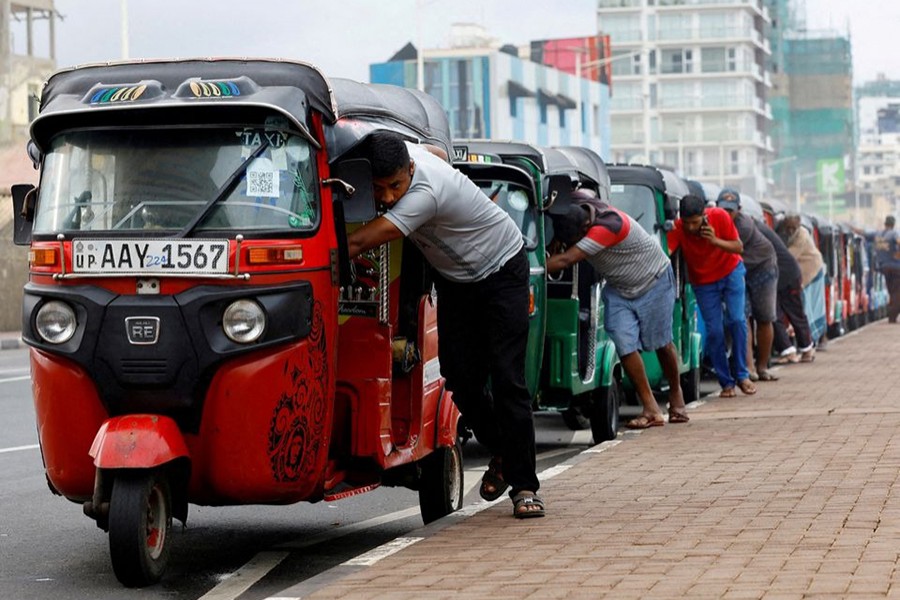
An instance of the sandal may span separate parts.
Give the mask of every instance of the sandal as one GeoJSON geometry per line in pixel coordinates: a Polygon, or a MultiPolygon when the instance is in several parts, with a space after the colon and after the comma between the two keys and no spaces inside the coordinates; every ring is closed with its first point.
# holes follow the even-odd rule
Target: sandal
{"type": "Polygon", "coordinates": [[[485,500],[490,502],[500,498],[503,494],[509,488],[509,484],[503,479],[501,471],[501,461],[499,457],[492,458],[484,475],[483,475],[479,491],[480,496],[485,500]]]}
{"type": "Polygon", "coordinates": [[[778,377],[768,371],[759,371],[758,378],[759,381],[778,381],[778,377]]]}
{"type": "Polygon", "coordinates": [[[731,387],[723,388],[718,396],[721,398],[731,398],[736,397],[735,387],[731,387]]]}
{"type": "Polygon", "coordinates": [[[646,429],[651,427],[664,426],[665,424],[665,419],[660,415],[655,415],[654,417],[650,417],[643,415],[639,416],[627,422],[626,428],[631,429],[646,429]]]}
{"type": "Polygon", "coordinates": [[[513,510],[513,516],[519,519],[545,517],[545,507],[543,501],[535,493],[528,491],[522,491],[515,495],[512,499],[514,505],[513,510]]]}
{"type": "Polygon", "coordinates": [[[758,388],[748,379],[746,379],[738,382],[738,386],[742,392],[746,395],[752,395],[756,393],[758,388]]]}
{"type": "Polygon", "coordinates": [[[668,422],[671,424],[675,424],[686,423],[690,421],[690,419],[686,412],[686,410],[682,408],[683,409],[669,409],[669,415],[668,422]]]}

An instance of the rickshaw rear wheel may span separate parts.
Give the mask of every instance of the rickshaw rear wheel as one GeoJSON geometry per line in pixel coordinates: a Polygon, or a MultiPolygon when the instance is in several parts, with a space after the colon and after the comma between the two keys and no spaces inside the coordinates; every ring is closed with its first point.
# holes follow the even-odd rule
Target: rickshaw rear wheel
{"type": "Polygon", "coordinates": [[[609,386],[600,388],[594,392],[591,406],[590,423],[594,444],[596,444],[615,439],[618,433],[619,421],[619,410],[624,394],[621,382],[618,378],[613,377],[609,386]]]}
{"type": "Polygon", "coordinates": [[[167,481],[160,473],[152,471],[137,471],[118,474],[113,483],[109,514],[109,541],[112,566],[117,579],[126,587],[144,587],[158,582],[165,571],[170,553],[168,538],[172,520],[170,488],[167,481]]]}
{"type": "Polygon", "coordinates": [[[436,448],[433,452],[420,461],[420,469],[418,493],[421,513],[423,522],[427,524],[454,512],[462,507],[463,497],[463,463],[461,447],[458,441],[451,446],[436,448]]]}
{"type": "Polygon", "coordinates": [[[700,386],[701,378],[700,367],[696,366],[685,373],[681,375],[680,381],[684,400],[687,403],[699,401],[700,397],[700,386]]]}

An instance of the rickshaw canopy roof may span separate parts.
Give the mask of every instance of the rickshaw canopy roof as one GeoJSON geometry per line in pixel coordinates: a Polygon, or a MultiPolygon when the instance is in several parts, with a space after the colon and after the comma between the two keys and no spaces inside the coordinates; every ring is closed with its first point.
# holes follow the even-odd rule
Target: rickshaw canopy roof
{"type": "Polygon", "coordinates": [[[341,78],[334,78],[330,80],[336,104],[336,122],[325,128],[330,157],[334,160],[352,149],[367,135],[376,130],[391,130],[420,143],[428,143],[439,147],[452,157],[452,138],[448,119],[442,106],[432,96],[420,91],[387,84],[369,84],[341,78]]]}
{"type": "Polygon", "coordinates": [[[754,197],[741,193],[740,196],[740,201],[741,211],[755,220],[764,221],[764,212],[762,207],[758,201],[754,197]]]}
{"type": "Polygon", "coordinates": [[[615,185],[639,185],[648,187],[664,194],[664,219],[674,219],[677,215],[680,199],[686,195],[691,194],[687,182],[671,171],[666,169],[661,169],[650,165],[618,164],[608,166],[611,183],[615,185]]]}
{"type": "Polygon", "coordinates": [[[574,172],[581,178],[586,178],[592,181],[598,189],[599,197],[605,201],[609,201],[609,177],[606,166],[601,157],[595,152],[587,148],[575,146],[562,146],[550,148],[545,151],[549,164],[549,172],[574,172]]]}
{"type": "Polygon", "coordinates": [[[455,156],[463,154],[461,149],[465,148],[466,159],[461,159],[457,162],[479,162],[476,160],[472,161],[472,157],[497,157],[502,161],[504,157],[523,157],[535,164],[542,174],[546,174],[550,168],[544,150],[523,142],[499,140],[469,139],[456,139],[455,144],[455,156]]]}
{"type": "Polygon", "coordinates": [[[31,125],[31,137],[42,151],[52,136],[64,128],[94,124],[141,123],[148,111],[159,109],[191,111],[214,110],[225,107],[250,107],[270,109],[282,114],[310,140],[315,142],[307,127],[309,113],[312,109],[322,114],[327,123],[337,119],[337,109],[329,82],[317,68],[307,63],[274,59],[200,58],[176,60],[143,60],[85,65],[57,71],[46,83],[42,95],[40,114],[31,125]]]}

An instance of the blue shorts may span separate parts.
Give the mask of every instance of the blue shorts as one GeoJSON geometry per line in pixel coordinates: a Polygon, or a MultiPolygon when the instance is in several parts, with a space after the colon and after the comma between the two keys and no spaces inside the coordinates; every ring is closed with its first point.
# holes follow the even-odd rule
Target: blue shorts
{"type": "Polygon", "coordinates": [[[639,350],[650,351],[662,348],[672,341],[672,328],[675,297],[675,283],[672,268],[668,266],[658,277],[652,287],[641,296],[630,299],[622,297],[612,286],[607,285],[603,287],[602,297],[605,306],[604,323],[606,332],[613,341],[619,356],[625,356],[639,350]]]}

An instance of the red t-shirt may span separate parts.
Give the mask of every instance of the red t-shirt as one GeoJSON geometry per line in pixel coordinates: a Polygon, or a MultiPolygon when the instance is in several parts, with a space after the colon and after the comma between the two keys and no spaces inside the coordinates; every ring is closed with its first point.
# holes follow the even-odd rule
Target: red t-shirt
{"type": "MultiPolygon", "coordinates": [[[[675,227],[668,235],[668,242],[670,253],[681,247],[686,261],[690,283],[700,285],[713,283],[729,275],[742,260],[740,255],[723,250],[699,235],[693,235],[684,231],[682,225],[682,218],[675,221],[675,227]]],[[[739,234],[729,214],[723,209],[716,207],[705,208],[705,214],[717,237],[724,240],[739,240],[739,234]]]]}

